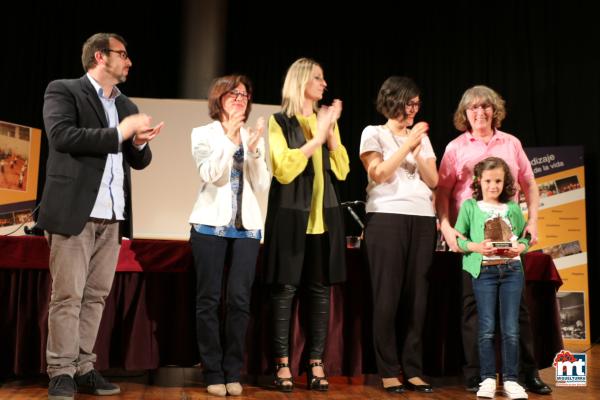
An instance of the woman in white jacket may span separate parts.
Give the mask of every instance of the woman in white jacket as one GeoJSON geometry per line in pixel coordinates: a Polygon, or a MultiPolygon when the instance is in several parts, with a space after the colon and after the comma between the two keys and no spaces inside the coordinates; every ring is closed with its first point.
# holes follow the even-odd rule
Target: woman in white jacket
{"type": "Polygon", "coordinates": [[[192,152],[199,174],[200,190],[189,221],[192,226],[190,239],[196,272],[196,325],[198,346],[208,393],[220,396],[241,394],[240,373],[244,358],[244,344],[249,315],[251,290],[260,243],[263,220],[257,197],[261,197],[268,191],[270,179],[265,160],[264,140],[262,136],[264,121],[260,119],[255,128],[247,129],[243,126],[250,112],[252,89],[248,78],[241,75],[232,75],[217,78],[213,83],[209,92],[209,113],[214,122],[193,129],[191,136],[192,152]],[[230,267],[227,282],[226,314],[224,329],[220,329],[219,308],[226,257],[230,267]]]}

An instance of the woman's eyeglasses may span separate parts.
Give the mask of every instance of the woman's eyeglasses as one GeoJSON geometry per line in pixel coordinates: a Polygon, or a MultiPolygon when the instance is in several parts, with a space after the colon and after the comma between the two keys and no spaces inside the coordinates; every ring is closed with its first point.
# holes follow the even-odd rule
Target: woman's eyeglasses
{"type": "Polygon", "coordinates": [[[228,92],[228,97],[229,95],[232,99],[237,100],[241,98],[242,101],[246,101],[246,102],[250,100],[251,96],[249,93],[243,92],[236,90],[232,90],[228,92]]]}
{"type": "Polygon", "coordinates": [[[481,110],[485,111],[491,109],[492,107],[492,105],[487,103],[483,103],[483,104],[472,105],[466,108],[468,110],[472,112],[476,112],[477,110],[481,110]]]}
{"type": "Polygon", "coordinates": [[[405,105],[406,109],[419,109],[421,106],[421,101],[411,101],[405,105]]]}

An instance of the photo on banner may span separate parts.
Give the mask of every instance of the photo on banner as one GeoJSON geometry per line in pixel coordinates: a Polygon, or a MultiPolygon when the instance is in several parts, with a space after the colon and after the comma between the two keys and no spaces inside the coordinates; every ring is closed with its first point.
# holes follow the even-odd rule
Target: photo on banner
{"type": "Polygon", "coordinates": [[[41,138],[41,130],[7,122],[0,121],[0,235],[5,235],[10,233],[14,235],[24,235],[23,227],[18,227],[24,223],[33,222],[32,214],[36,204],[38,181],[41,138]]]}
{"type": "MultiPolygon", "coordinates": [[[[563,340],[567,346],[571,344],[590,345],[590,325],[587,248],[586,231],[585,180],[583,150],[582,146],[569,146],[567,147],[542,147],[525,149],[531,163],[540,192],[540,202],[538,222],[538,232],[539,242],[528,251],[532,252],[537,251],[551,256],[563,282],[557,294],[563,340]]],[[[524,196],[520,200],[523,211],[527,211],[524,196]]]]}

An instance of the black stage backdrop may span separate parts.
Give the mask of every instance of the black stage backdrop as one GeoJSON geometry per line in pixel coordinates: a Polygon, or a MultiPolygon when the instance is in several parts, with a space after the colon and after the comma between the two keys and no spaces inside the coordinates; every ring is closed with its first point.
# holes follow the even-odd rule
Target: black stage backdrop
{"type": "MultiPolygon", "coordinates": [[[[600,130],[600,62],[597,53],[600,42],[600,31],[592,3],[584,1],[547,1],[531,2],[514,0],[500,2],[460,1],[366,2],[329,4],[325,2],[274,2],[269,7],[249,1],[229,0],[227,5],[224,73],[239,72],[249,75],[255,84],[254,102],[279,104],[282,81],[288,66],[298,57],[312,57],[322,64],[329,87],[324,101],[328,103],[337,96],[345,102],[340,124],[342,139],[351,156],[351,174],[339,191],[343,200],[364,199],[365,174],[358,158],[360,135],[364,126],[383,122],[373,106],[379,85],[390,75],[406,75],[414,78],[422,90],[423,106],[417,118],[430,122],[430,137],[439,160],[447,143],[458,134],[452,125],[453,113],[464,90],[476,84],[486,84],[497,90],[506,99],[508,115],[501,129],[518,136],[525,146],[551,146],[584,145],[585,155],[592,340],[600,336],[600,282],[598,225],[600,130]]],[[[4,43],[0,51],[0,119],[42,128],[41,112],[44,90],[49,80],[83,75],[80,59],[81,45],[88,36],[99,31],[118,32],[126,38],[133,62],[129,80],[120,87],[127,95],[137,97],[177,98],[182,96],[184,52],[183,22],[193,0],[149,0],[141,2],[87,0],[75,2],[55,1],[12,1],[1,4],[0,30],[4,43]]],[[[43,144],[42,165],[47,154],[43,144]]]]}

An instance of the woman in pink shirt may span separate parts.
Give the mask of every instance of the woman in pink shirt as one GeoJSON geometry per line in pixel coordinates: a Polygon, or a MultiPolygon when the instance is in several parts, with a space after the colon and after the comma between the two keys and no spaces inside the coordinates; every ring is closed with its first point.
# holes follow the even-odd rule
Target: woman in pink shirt
{"type": "MultiPolygon", "coordinates": [[[[442,233],[451,251],[460,251],[457,244],[457,237],[462,236],[453,228],[460,207],[463,201],[472,197],[473,167],[480,161],[488,157],[499,157],[506,161],[518,184],[518,189],[524,193],[528,209],[528,221],[524,234],[531,235],[531,245],[537,241],[537,222],[539,202],[539,192],[529,160],[523,149],[519,139],[498,129],[506,115],[505,103],[501,96],[488,86],[479,85],[472,87],[465,91],[454,115],[454,126],[463,133],[449,143],[441,160],[439,171],[439,181],[436,194],[436,207],[442,233]]],[[[464,368],[467,390],[478,391],[480,381],[479,370],[477,331],[477,311],[469,274],[463,273],[463,345],[466,363],[464,368]]],[[[541,394],[548,394],[552,390],[540,379],[533,355],[533,343],[526,304],[522,298],[520,313],[521,381],[530,391],[541,394]]],[[[518,202],[518,190],[513,199],[518,202]]]]}
{"type": "MultiPolygon", "coordinates": [[[[474,86],[465,92],[454,115],[454,123],[456,128],[463,133],[448,144],[440,164],[438,189],[436,195],[438,216],[445,239],[452,251],[459,251],[456,240],[458,234],[453,228],[460,206],[464,200],[472,197],[471,185],[474,165],[486,157],[494,156],[504,159],[510,167],[512,175],[516,178],[520,190],[524,192],[528,207],[528,224],[526,230],[532,237],[533,242],[537,241],[537,216],[539,200],[539,192],[529,160],[523,149],[519,139],[498,129],[506,115],[505,102],[494,90],[485,86],[474,86]]],[[[518,202],[518,192],[514,199],[518,202]]]]}

